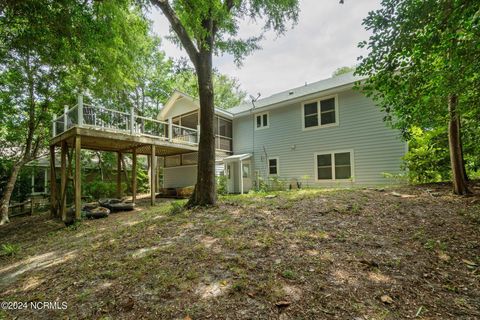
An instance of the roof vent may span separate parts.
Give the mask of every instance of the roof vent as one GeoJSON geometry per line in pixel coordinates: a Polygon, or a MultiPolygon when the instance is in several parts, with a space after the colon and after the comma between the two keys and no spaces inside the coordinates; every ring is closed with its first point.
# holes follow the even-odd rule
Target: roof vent
{"type": "Polygon", "coordinates": [[[288,91],[290,92],[287,94],[292,95],[294,94],[294,91],[288,91]]]}

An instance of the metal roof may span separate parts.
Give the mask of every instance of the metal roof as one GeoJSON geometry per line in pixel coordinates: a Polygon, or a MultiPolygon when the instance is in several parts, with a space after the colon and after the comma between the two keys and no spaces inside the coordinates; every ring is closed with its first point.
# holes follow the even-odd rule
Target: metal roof
{"type": "Polygon", "coordinates": [[[224,158],[223,161],[239,161],[248,159],[252,157],[252,155],[251,153],[248,153],[244,154],[238,154],[229,156],[224,158]]]}

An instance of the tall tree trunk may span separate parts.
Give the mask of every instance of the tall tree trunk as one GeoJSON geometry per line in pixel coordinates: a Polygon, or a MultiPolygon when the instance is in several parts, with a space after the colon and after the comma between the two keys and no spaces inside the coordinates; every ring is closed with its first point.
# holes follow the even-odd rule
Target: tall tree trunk
{"type": "Polygon", "coordinates": [[[3,225],[9,222],[8,209],[10,201],[18,175],[19,172],[22,166],[22,163],[18,162],[14,164],[14,165],[6,186],[5,191],[1,198],[0,203],[1,216],[0,225],[3,225]]]}
{"type": "Polygon", "coordinates": [[[466,169],[464,156],[463,145],[461,122],[459,118],[458,124],[459,132],[459,140],[461,155],[462,164],[463,168],[463,175],[466,182],[470,181],[469,180],[468,175],[466,169]]]}
{"type": "Polygon", "coordinates": [[[187,205],[190,206],[197,206],[214,205],[216,201],[215,178],[215,153],[214,118],[214,96],[212,76],[212,52],[207,50],[207,52],[201,52],[199,62],[196,68],[198,78],[198,82],[200,102],[200,138],[198,150],[197,181],[194,192],[187,205]]]}
{"type": "Polygon", "coordinates": [[[468,194],[470,192],[468,189],[464,174],[464,167],[461,144],[460,133],[460,122],[457,108],[458,104],[458,96],[454,94],[450,94],[448,97],[449,121],[449,132],[448,130],[449,144],[450,158],[452,170],[453,190],[454,193],[460,195],[468,194]]]}

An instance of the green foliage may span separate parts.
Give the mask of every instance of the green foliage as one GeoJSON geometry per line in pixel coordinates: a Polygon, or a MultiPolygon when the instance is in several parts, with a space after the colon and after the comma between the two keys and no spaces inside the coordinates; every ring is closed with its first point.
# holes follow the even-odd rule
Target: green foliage
{"type": "Polygon", "coordinates": [[[227,194],[227,177],[223,175],[216,177],[217,183],[217,188],[216,186],[217,193],[223,195],[227,194]]]}
{"type": "Polygon", "coordinates": [[[258,186],[256,189],[257,192],[261,192],[262,193],[272,191],[283,191],[287,189],[287,182],[276,176],[272,176],[274,177],[269,177],[265,182],[265,179],[261,177],[258,177],[258,186]]]}
{"type": "Polygon", "coordinates": [[[354,66],[344,66],[337,68],[332,74],[333,77],[352,72],[356,70],[356,67],[354,66]]]}
{"type": "MultiPolygon", "coordinates": [[[[241,89],[239,80],[220,73],[216,70],[213,70],[214,102],[214,106],[218,108],[226,109],[240,105],[244,100],[247,94],[246,92],[241,89]]],[[[198,98],[199,96],[197,76],[194,69],[188,66],[186,61],[182,60],[173,68],[172,83],[173,89],[176,89],[193,97],[198,98]]]]}
{"type": "Polygon", "coordinates": [[[363,22],[366,29],[373,32],[368,41],[363,42],[358,45],[369,50],[368,56],[359,58],[361,62],[355,73],[369,77],[359,87],[369,96],[373,98],[386,113],[385,120],[394,127],[401,130],[404,138],[413,140],[413,151],[406,156],[407,166],[412,170],[413,180],[417,181],[442,180],[447,176],[444,170],[444,164],[446,148],[442,142],[446,140],[446,124],[451,118],[448,109],[448,97],[457,96],[459,100],[457,113],[462,121],[462,135],[465,158],[473,171],[478,167],[479,160],[478,145],[474,140],[478,140],[480,112],[480,48],[480,13],[478,5],[473,1],[448,1],[382,0],[380,9],[370,12],[363,22]],[[421,137],[415,132],[416,128],[421,128],[425,134],[421,137]]]}
{"type": "MultiPolygon", "coordinates": [[[[12,201],[21,202],[25,201],[31,192],[31,180],[32,168],[25,168],[21,170],[17,178],[17,182],[13,191],[11,198],[12,201]]],[[[7,183],[9,174],[10,174],[12,165],[13,165],[12,161],[8,159],[4,159],[0,157],[0,197],[2,197],[7,183]]]]}
{"type": "MultiPolygon", "coordinates": [[[[107,198],[111,198],[116,197],[116,183],[112,182],[94,181],[86,184],[82,191],[84,195],[93,199],[107,198]]],[[[127,185],[124,183],[122,183],[122,190],[124,193],[127,189],[127,185]]]]}
{"type": "Polygon", "coordinates": [[[7,243],[8,244],[2,244],[1,247],[2,254],[8,256],[13,256],[17,254],[20,250],[20,248],[19,246],[15,244],[11,244],[7,243]]]}
{"type": "MultiPolygon", "coordinates": [[[[166,13],[166,6],[171,8],[188,36],[199,50],[207,50],[219,55],[226,53],[231,54],[237,64],[241,64],[242,59],[253,51],[259,48],[258,42],[263,38],[263,34],[242,39],[238,37],[240,24],[243,19],[257,19],[264,24],[264,31],[273,30],[282,35],[286,31],[289,22],[296,23],[298,16],[298,0],[257,1],[243,1],[201,0],[190,2],[178,0],[170,1],[150,1],[157,5],[166,13]],[[215,24],[214,33],[208,28],[215,24]],[[213,37],[213,43],[209,42],[213,37]]],[[[178,34],[172,34],[171,38],[183,46],[189,51],[190,46],[185,39],[178,38],[178,34]]]]}
{"type": "Polygon", "coordinates": [[[463,114],[475,109],[478,116],[478,105],[471,102],[480,100],[480,92],[476,89],[480,84],[480,67],[478,63],[480,56],[480,16],[477,12],[479,7],[473,2],[452,1],[448,2],[403,0],[383,0],[381,9],[370,12],[363,24],[367,30],[372,30],[373,34],[368,41],[360,42],[360,47],[369,48],[368,57],[360,57],[361,61],[355,73],[368,76],[362,88],[371,97],[387,112],[386,120],[403,131],[405,137],[410,137],[410,129],[413,125],[425,128],[434,128],[447,122],[447,95],[453,93],[460,95],[460,107],[463,114]]]}
{"type": "Polygon", "coordinates": [[[186,210],[185,209],[184,205],[180,202],[176,201],[172,201],[170,204],[170,208],[169,213],[171,215],[177,215],[182,213],[186,210]]]}
{"type": "Polygon", "coordinates": [[[448,144],[444,130],[431,130],[425,131],[417,127],[411,128],[411,139],[409,142],[409,148],[408,152],[404,157],[404,163],[410,182],[415,183],[440,182],[450,179],[450,166],[449,159],[448,144]]]}
{"type": "Polygon", "coordinates": [[[274,176],[269,178],[269,182],[270,188],[271,191],[275,191],[286,190],[287,183],[283,180],[276,176],[274,176]]]}

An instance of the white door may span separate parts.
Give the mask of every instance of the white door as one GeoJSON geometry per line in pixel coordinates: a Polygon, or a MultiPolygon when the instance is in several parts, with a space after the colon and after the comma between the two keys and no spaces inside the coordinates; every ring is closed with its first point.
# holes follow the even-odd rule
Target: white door
{"type": "Polygon", "coordinates": [[[228,163],[225,164],[225,174],[227,178],[227,192],[229,193],[233,193],[235,188],[235,179],[234,168],[233,163],[228,162],[228,163]]]}
{"type": "Polygon", "coordinates": [[[252,171],[251,162],[248,160],[242,162],[242,168],[241,172],[243,179],[243,192],[246,193],[252,188],[252,171]]]}

